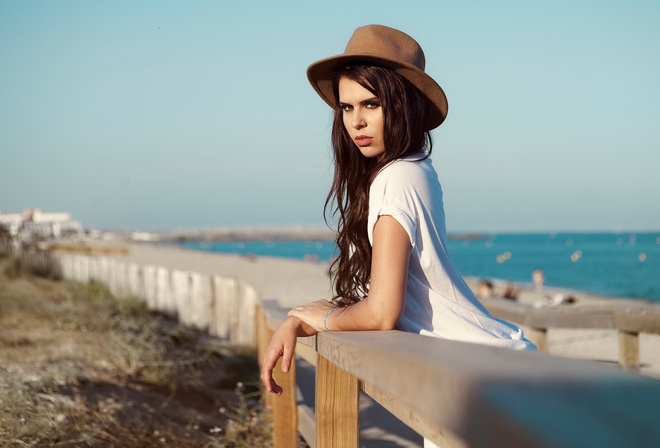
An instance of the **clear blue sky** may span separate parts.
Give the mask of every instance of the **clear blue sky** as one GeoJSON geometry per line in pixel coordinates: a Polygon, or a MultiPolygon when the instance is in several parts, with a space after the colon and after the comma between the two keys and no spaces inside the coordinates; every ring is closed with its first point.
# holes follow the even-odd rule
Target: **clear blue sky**
{"type": "Polygon", "coordinates": [[[93,1],[48,1],[0,1],[0,211],[16,213],[29,206],[52,211],[68,211],[89,227],[136,229],[171,229],[249,225],[322,225],[322,208],[332,172],[329,146],[330,110],[315,94],[304,77],[306,68],[312,61],[342,52],[354,27],[375,22],[404,30],[419,41],[427,55],[427,70],[444,88],[451,104],[448,119],[435,133],[433,162],[444,186],[448,231],[660,230],[660,1],[382,1],[243,1],[93,1]]]}

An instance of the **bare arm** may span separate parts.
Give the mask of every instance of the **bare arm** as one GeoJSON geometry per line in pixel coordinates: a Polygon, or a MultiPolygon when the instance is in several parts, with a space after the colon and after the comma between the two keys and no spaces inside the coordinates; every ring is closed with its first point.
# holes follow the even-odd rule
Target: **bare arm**
{"type": "Polygon", "coordinates": [[[273,381],[272,373],[279,359],[282,358],[282,372],[288,373],[294,354],[297,337],[311,336],[324,330],[323,322],[328,311],[336,309],[326,321],[330,330],[384,330],[393,329],[404,309],[410,250],[410,240],[406,232],[396,219],[389,216],[380,216],[374,228],[374,240],[372,252],[372,263],[369,295],[358,303],[345,307],[337,308],[335,304],[326,300],[321,300],[295,308],[289,312],[289,316],[276,330],[265,352],[261,372],[261,378],[267,390],[278,395],[282,393],[282,388],[273,381]]]}
{"type": "MultiPolygon", "coordinates": [[[[330,330],[388,330],[394,328],[404,309],[410,250],[410,237],[396,219],[390,216],[381,216],[375,224],[373,237],[372,260],[369,295],[358,303],[337,309],[330,314],[325,322],[330,330]]],[[[321,300],[294,309],[288,314],[305,322],[317,331],[324,331],[324,319],[328,311],[335,307],[329,301],[321,300]]]]}

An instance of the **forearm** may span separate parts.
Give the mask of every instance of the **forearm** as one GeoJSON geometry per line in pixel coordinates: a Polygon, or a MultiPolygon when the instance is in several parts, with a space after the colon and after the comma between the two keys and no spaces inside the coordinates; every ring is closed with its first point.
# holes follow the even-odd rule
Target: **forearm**
{"type": "Polygon", "coordinates": [[[378,330],[390,330],[394,328],[402,313],[404,304],[396,302],[385,303],[372,296],[364,299],[352,305],[341,307],[334,311],[327,317],[326,322],[327,327],[332,331],[348,331],[355,330],[359,331],[378,330]]]}
{"type": "Polygon", "coordinates": [[[356,303],[332,312],[326,320],[327,329],[334,330],[390,330],[394,328],[403,312],[407,288],[408,269],[411,247],[411,241],[406,231],[396,219],[391,216],[384,215],[379,217],[374,227],[373,238],[370,283],[368,296],[356,303]]]}

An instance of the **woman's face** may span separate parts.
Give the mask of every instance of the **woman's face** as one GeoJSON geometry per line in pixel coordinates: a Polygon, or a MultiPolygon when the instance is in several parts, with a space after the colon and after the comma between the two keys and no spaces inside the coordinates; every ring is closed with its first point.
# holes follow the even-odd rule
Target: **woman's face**
{"type": "Polygon", "coordinates": [[[338,82],[339,105],[342,110],[343,123],[350,137],[364,156],[370,158],[379,157],[385,153],[384,140],[384,124],[383,113],[380,101],[375,95],[356,82],[343,76],[338,82]]]}

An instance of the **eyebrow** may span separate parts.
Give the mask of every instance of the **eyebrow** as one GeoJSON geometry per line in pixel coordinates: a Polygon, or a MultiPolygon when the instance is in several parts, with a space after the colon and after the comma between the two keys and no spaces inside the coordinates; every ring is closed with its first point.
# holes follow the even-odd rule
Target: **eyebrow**
{"type": "MultiPolygon", "coordinates": [[[[374,102],[380,102],[379,98],[375,96],[368,98],[361,101],[358,103],[361,105],[374,102]]],[[[340,101],[339,100],[338,104],[340,107],[347,106],[351,106],[352,104],[340,101]]]]}

